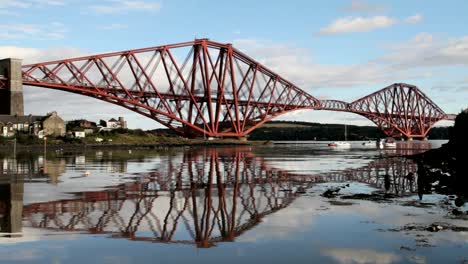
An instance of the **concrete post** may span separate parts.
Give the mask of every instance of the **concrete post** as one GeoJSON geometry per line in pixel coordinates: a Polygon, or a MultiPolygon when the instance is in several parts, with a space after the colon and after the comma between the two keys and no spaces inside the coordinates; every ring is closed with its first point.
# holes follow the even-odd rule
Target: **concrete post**
{"type": "Polygon", "coordinates": [[[0,233],[7,233],[7,236],[12,237],[16,237],[21,236],[22,228],[23,197],[24,189],[24,183],[19,180],[16,182],[5,184],[0,184],[0,203],[4,204],[6,210],[6,214],[0,217],[0,233]]]}
{"type": "Polygon", "coordinates": [[[23,88],[22,81],[22,72],[21,67],[22,63],[20,59],[14,59],[11,58],[7,59],[0,60],[0,75],[4,75],[7,79],[6,89],[0,89],[0,115],[13,115],[24,116],[23,88]]]}

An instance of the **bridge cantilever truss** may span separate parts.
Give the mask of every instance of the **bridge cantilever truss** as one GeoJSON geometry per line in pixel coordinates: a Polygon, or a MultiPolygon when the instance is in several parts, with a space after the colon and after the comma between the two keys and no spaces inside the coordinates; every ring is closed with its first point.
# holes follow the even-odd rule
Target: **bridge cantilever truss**
{"type": "Polygon", "coordinates": [[[206,134],[210,136],[244,136],[261,124],[285,112],[307,107],[312,108],[318,106],[318,100],[228,44],[223,44],[202,39],[189,42],[85,57],[23,66],[23,77],[25,85],[45,87],[77,93],[93,97],[122,106],[151,118],[180,133],[188,136],[206,134]]]}
{"type": "Polygon", "coordinates": [[[321,101],[321,109],[356,113],[367,118],[376,124],[386,135],[396,137],[405,137],[409,138],[414,137],[425,137],[434,124],[442,119],[454,120],[454,115],[448,115],[420,90],[416,86],[403,83],[396,83],[350,103],[336,100],[325,100],[321,101]]]}
{"type": "Polygon", "coordinates": [[[198,39],[193,41],[175,44],[40,63],[22,66],[23,85],[49,88],[81,94],[119,105],[155,120],[182,135],[191,137],[205,134],[214,137],[243,137],[266,122],[282,114],[299,109],[309,109],[353,112],[368,118],[383,130],[388,136],[403,137],[425,137],[432,126],[439,120],[454,118],[445,113],[415,86],[404,84],[394,84],[377,92],[350,103],[334,100],[319,100],[228,44],[224,44],[203,39],[198,39]]]}

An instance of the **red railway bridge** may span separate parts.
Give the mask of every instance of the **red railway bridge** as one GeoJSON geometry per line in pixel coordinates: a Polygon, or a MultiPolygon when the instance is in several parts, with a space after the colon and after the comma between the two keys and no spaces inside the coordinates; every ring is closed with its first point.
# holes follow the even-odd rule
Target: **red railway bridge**
{"type": "MultiPolygon", "coordinates": [[[[448,115],[416,86],[402,83],[396,83],[350,103],[336,100],[321,100],[316,98],[235,48],[230,44],[224,44],[204,39],[197,39],[189,42],[68,59],[38,63],[21,66],[20,81],[23,85],[48,88],[75,93],[91,97],[121,106],[153,119],[183,136],[192,137],[204,135],[215,137],[243,137],[266,122],[280,115],[293,111],[303,109],[342,111],[355,113],[367,118],[377,125],[387,136],[402,138],[424,138],[435,123],[441,120],[453,120],[455,115],[448,115]]],[[[0,87],[7,87],[12,77],[7,73],[0,80],[0,87]]]]}

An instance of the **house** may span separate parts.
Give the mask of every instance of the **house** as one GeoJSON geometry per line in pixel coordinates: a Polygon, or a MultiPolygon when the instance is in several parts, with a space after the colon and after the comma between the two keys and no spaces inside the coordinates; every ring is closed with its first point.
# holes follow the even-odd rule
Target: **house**
{"type": "Polygon", "coordinates": [[[42,121],[42,129],[44,130],[44,134],[48,136],[50,135],[53,136],[64,136],[66,132],[66,128],[64,120],[60,117],[58,115],[56,111],[49,113],[42,121]]]}
{"type": "Polygon", "coordinates": [[[127,123],[124,118],[125,117],[119,117],[117,121],[115,118],[111,118],[111,119],[107,121],[103,120],[100,120],[100,125],[102,126],[102,130],[109,130],[121,128],[127,129],[127,123]]]}
{"type": "Polygon", "coordinates": [[[26,116],[8,115],[0,115],[0,135],[4,137],[11,137],[20,134],[40,136],[61,136],[65,135],[65,124],[62,118],[58,116],[57,112],[52,112],[44,116],[36,116],[30,115],[26,116]]]}
{"type": "Polygon", "coordinates": [[[73,133],[75,138],[85,138],[86,136],[86,135],[85,131],[74,131],[73,133]]]}
{"type": "Polygon", "coordinates": [[[25,116],[18,116],[4,115],[0,115],[0,130],[1,136],[5,137],[9,137],[13,136],[17,134],[37,134],[42,128],[42,122],[43,116],[31,116],[33,115],[25,116]]]}

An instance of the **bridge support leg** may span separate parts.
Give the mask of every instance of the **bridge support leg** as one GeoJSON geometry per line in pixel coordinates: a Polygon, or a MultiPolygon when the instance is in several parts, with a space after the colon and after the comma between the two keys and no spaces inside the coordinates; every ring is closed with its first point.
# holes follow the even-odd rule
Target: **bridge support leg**
{"type": "Polygon", "coordinates": [[[0,115],[14,115],[23,116],[24,114],[23,89],[22,80],[21,59],[6,59],[0,60],[0,75],[6,76],[7,80],[6,89],[0,89],[0,115]]]}
{"type": "Polygon", "coordinates": [[[23,197],[24,189],[24,183],[19,180],[14,180],[14,183],[2,184],[0,186],[0,204],[2,204],[6,210],[6,214],[0,217],[0,232],[5,233],[7,237],[17,237],[21,236],[22,228],[23,197]]]}

